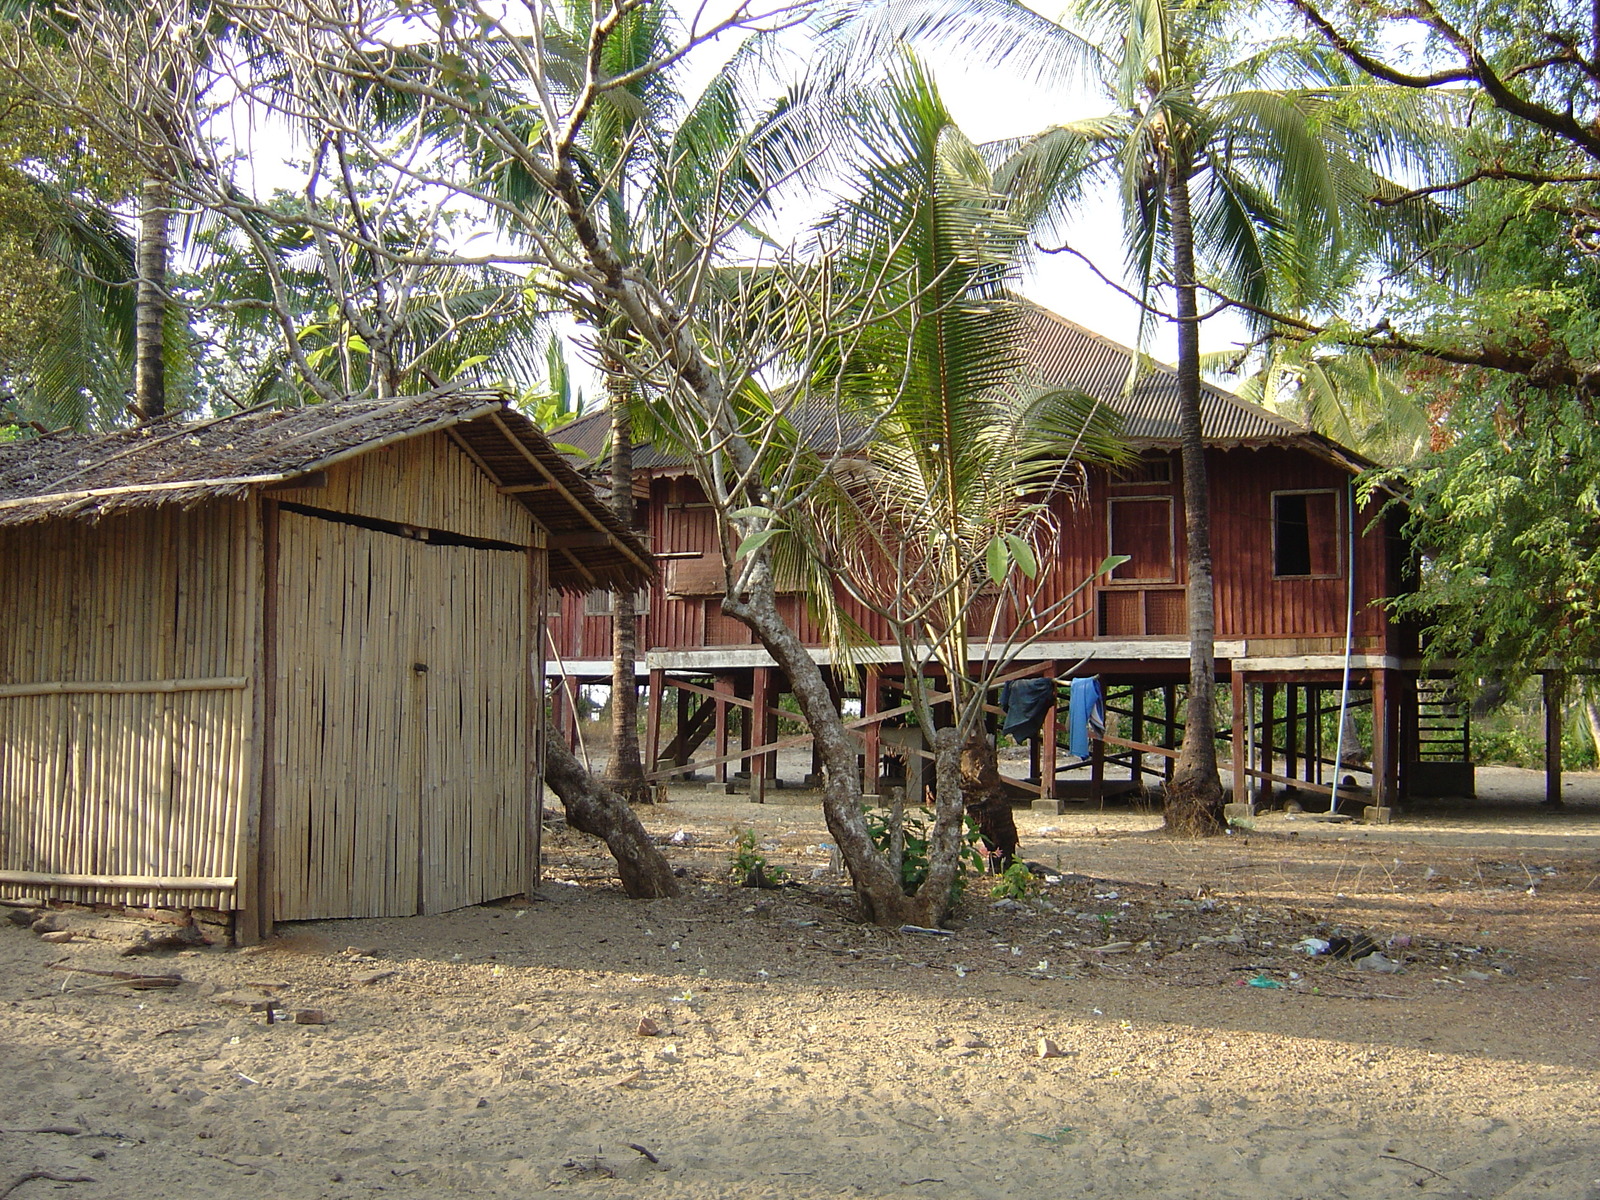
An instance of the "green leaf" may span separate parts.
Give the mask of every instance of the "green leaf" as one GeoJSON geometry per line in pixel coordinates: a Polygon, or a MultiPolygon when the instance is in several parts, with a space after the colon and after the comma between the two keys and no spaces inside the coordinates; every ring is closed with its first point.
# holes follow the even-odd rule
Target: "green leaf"
{"type": "Polygon", "coordinates": [[[1109,555],[1101,562],[1094,572],[1095,576],[1105,575],[1131,560],[1130,555],[1109,555]]]}
{"type": "Polygon", "coordinates": [[[747,557],[765,545],[781,531],[774,529],[765,529],[754,532],[743,539],[737,550],[736,557],[741,558],[747,557]]]}
{"type": "Polygon", "coordinates": [[[776,513],[769,508],[762,506],[748,506],[733,511],[729,514],[732,519],[757,519],[770,520],[775,519],[776,513]]]}
{"type": "Polygon", "coordinates": [[[997,535],[989,541],[985,556],[987,573],[991,581],[997,585],[1003,582],[1010,562],[1010,558],[1005,540],[997,535]]]}
{"type": "Polygon", "coordinates": [[[1015,535],[1008,534],[1005,539],[1012,558],[1025,576],[1030,579],[1036,578],[1038,573],[1038,561],[1033,549],[1026,540],[1015,535]]]}
{"type": "Polygon", "coordinates": [[[488,355],[478,354],[469,357],[461,362],[452,374],[450,378],[457,378],[474,367],[490,360],[488,355]]]}

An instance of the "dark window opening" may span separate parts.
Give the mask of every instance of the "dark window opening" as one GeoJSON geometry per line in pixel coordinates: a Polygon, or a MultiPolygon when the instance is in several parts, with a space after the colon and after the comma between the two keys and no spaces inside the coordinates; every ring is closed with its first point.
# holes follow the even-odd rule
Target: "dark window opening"
{"type": "Polygon", "coordinates": [[[1273,496],[1273,574],[1278,577],[1304,577],[1333,576],[1339,574],[1337,493],[1330,491],[1322,492],[1280,493],[1273,496]]]}

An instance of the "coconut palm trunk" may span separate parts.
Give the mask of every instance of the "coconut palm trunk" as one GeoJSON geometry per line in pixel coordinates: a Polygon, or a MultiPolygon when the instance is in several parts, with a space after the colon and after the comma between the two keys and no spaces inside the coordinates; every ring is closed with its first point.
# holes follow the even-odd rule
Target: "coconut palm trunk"
{"type": "Polygon", "coordinates": [[[1190,168],[1179,154],[1168,165],[1165,183],[1169,211],[1172,273],[1178,322],[1177,380],[1187,559],[1187,613],[1190,644],[1190,665],[1184,736],[1173,779],[1166,794],[1165,824],[1172,831],[1188,834],[1213,832],[1221,827],[1224,798],[1218,774],[1215,747],[1215,613],[1209,491],[1201,415],[1199,330],[1194,245],[1189,189],[1190,168]]]}
{"type": "MultiPolygon", "coordinates": [[[[652,795],[643,769],[638,731],[638,694],[636,678],[638,627],[635,594],[628,589],[617,589],[612,596],[612,693],[611,704],[612,750],[605,782],[608,787],[631,804],[649,803],[652,795]]],[[[619,366],[611,376],[612,442],[610,468],[611,506],[618,519],[630,530],[634,524],[632,429],[628,409],[633,397],[619,366]]]]}
{"type": "Polygon", "coordinates": [[[168,266],[170,257],[170,188],[165,180],[153,177],[144,181],[140,196],[136,258],[135,340],[133,406],[137,418],[142,422],[159,421],[166,413],[164,341],[168,266]]]}

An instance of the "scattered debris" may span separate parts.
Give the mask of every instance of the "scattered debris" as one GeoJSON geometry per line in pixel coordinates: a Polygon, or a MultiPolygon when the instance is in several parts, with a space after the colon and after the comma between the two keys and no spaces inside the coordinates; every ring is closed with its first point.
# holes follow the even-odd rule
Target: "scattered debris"
{"type": "Polygon", "coordinates": [[[1038,1042],[1037,1049],[1037,1057],[1041,1059],[1061,1058],[1066,1056],[1066,1052],[1053,1040],[1047,1037],[1041,1037],[1038,1042]]]}
{"type": "Polygon", "coordinates": [[[659,1164],[659,1158],[644,1146],[632,1143],[628,1143],[628,1148],[634,1150],[644,1157],[652,1164],[659,1164]]]}
{"type": "Polygon", "coordinates": [[[636,1032],[639,1037],[651,1037],[660,1036],[663,1032],[662,1026],[650,1016],[642,1016],[639,1021],[636,1032]]]}
{"type": "Polygon", "coordinates": [[[323,1009],[302,1009],[295,1012],[293,1018],[293,1023],[301,1025],[313,1025],[324,1026],[332,1023],[332,1017],[323,1009]]]}
{"type": "Polygon", "coordinates": [[[36,1180],[44,1180],[62,1183],[93,1183],[97,1182],[94,1178],[85,1176],[70,1176],[47,1171],[27,1171],[13,1180],[0,1191],[0,1200],[3,1200],[25,1183],[36,1180]]]}
{"type": "Polygon", "coordinates": [[[371,985],[394,976],[398,973],[395,969],[380,969],[362,973],[356,976],[354,982],[363,985],[371,985]]]}

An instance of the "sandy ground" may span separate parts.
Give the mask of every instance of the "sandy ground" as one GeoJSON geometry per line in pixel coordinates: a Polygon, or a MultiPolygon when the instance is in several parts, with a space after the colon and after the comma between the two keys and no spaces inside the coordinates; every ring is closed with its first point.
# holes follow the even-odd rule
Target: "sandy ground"
{"type": "Polygon", "coordinates": [[[105,1198],[521,1197],[549,1190],[598,1197],[1238,1197],[1544,1197],[1600,1199],[1600,778],[1574,777],[1562,812],[1527,804],[1539,781],[1531,773],[1485,772],[1483,803],[1427,809],[1380,829],[1263,815],[1251,830],[1196,845],[1162,838],[1156,817],[1126,808],[1019,817],[1026,855],[1051,874],[1022,905],[1001,905],[974,885],[950,937],[887,932],[853,923],[813,803],[787,792],[760,806],[688,786],[643,815],[686,874],[681,902],[628,902],[590,842],[557,829],[547,838],[547,882],[538,898],[425,918],[305,923],[255,950],[190,949],[130,959],[116,953],[141,927],[124,918],[67,913],[75,941],[51,945],[20,926],[0,923],[0,1195],[105,1198]],[[726,877],[734,829],[750,828],[792,884],[773,892],[734,888],[726,877]],[[1302,937],[1367,934],[1401,970],[1384,974],[1296,950],[1302,937]],[[181,974],[178,987],[138,991],[82,968],[181,974]],[[270,1023],[247,1006],[271,999],[286,1013],[320,1008],[331,1024],[270,1023]]]}

